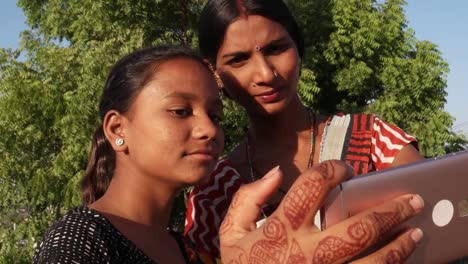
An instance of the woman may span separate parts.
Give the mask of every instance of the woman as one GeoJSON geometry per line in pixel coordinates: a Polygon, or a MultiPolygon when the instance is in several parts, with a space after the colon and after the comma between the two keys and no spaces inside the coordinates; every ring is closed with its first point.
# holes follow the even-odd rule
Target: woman
{"type": "MultiPolygon", "coordinates": [[[[254,181],[271,168],[280,165],[284,173],[285,177],[278,191],[262,210],[264,218],[270,214],[299,175],[313,165],[325,160],[336,159],[344,160],[354,168],[355,174],[361,174],[407,163],[422,159],[416,148],[416,140],[398,128],[385,122],[373,115],[362,114],[325,116],[305,107],[296,93],[300,74],[301,60],[304,55],[304,46],[299,27],[282,0],[212,0],[207,3],[202,12],[199,27],[199,42],[201,52],[214,66],[221,79],[224,94],[238,102],[246,111],[251,122],[244,139],[225,159],[219,162],[208,184],[195,188],[190,196],[185,233],[197,246],[213,254],[218,254],[218,239],[213,226],[219,226],[233,195],[242,184],[254,181]]],[[[315,222],[320,225],[319,218],[315,222]]]]}

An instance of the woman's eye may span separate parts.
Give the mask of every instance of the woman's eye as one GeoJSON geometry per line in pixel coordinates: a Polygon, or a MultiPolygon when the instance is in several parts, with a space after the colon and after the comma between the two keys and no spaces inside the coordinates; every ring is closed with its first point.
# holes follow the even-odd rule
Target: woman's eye
{"type": "Polygon", "coordinates": [[[170,112],[178,117],[186,117],[190,115],[191,113],[191,109],[183,108],[179,108],[181,109],[171,109],[170,112]]]}
{"type": "Polygon", "coordinates": [[[265,54],[266,55],[276,55],[281,53],[287,49],[288,49],[289,46],[287,45],[274,45],[267,47],[263,49],[263,51],[265,54]]]}
{"type": "Polygon", "coordinates": [[[213,114],[211,115],[210,116],[211,120],[216,124],[218,124],[222,122],[223,120],[223,116],[218,114],[213,114]]]}
{"type": "Polygon", "coordinates": [[[248,57],[246,56],[237,56],[228,61],[227,64],[234,67],[238,67],[241,66],[247,61],[248,57]]]}

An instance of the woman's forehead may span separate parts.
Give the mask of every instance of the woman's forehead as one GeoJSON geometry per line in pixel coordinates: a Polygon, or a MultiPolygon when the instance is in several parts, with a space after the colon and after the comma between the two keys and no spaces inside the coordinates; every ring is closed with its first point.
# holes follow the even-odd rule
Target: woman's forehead
{"type": "Polygon", "coordinates": [[[274,21],[259,15],[251,15],[244,18],[239,18],[229,25],[225,34],[223,43],[221,48],[222,52],[228,52],[231,50],[240,50],[249,49],[253,46],[258,45],[262,46],[272,41],[286,37],[290,38],[288,33],[282,25],[274,21]]]}

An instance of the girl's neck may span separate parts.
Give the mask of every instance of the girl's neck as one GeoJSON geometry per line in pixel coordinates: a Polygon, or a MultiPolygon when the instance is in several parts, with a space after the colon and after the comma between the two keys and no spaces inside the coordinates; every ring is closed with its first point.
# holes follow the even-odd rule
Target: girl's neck
{"type": "Polygon", "coordinates": [[[152,182],[150,183],[143,183],[141,179],[135,179],[129,176],[129,174],[123,175],[116,173],[113,178],[104,196],[89,206],[105,214],[110,215],[145,226],[150,227],[156,231],[166,228],[169,222],[170,214],[177,190],[171,191],[167,188],[162,188],[161,184],[152,182]],[[148,186],[157,186],[153,188],[148,188],[148,186]]]}
{"type": "Polygon", "coordinates": [[[131,241],[145,254],[155,262],[162,263],[184,263],[183,255],[175,253],[181,251],[177,242],[168,230],[169,219],[172,205],[178,190],[170,191],[172,189],[159,182],[155,182],[151,177],[144,177],[129,173],[119,174],[116,167],[116,172],[108,189],[102,198],[89,206],[102,213],[125,237],[131,241]]]}

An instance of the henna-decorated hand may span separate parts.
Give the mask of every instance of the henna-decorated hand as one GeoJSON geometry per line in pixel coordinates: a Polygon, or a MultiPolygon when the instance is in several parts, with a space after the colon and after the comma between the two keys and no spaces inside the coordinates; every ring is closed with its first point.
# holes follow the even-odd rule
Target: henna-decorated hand
{"type": "MultiPolygon", "coordinates": [[[[313,218],[330,190],[352,175],[351,169],[342,161],[326,161],[309,169],[298,178],[277,209],[266,221],[264,225],[257,229],[255,223],[259,215],[261,207],[280,184],[282,175],[281,171],[277,167],[271,171],[260,180],[242,187],[235,196],[220,229],[220,241],[221,255],[223,263],[341,263],[350,260],[370,246],[374,245],[383,235],[421,210],[423,206],[423,201],[419,196],[410,194],[402,196],[379,206],[360,213],[323,231],[318,230],[313,223],[313,218]]],[[[377,251],[363,258],[354,261],[356,263],[402,263],[413,251],[417,242],[423,237],[420,229],[412,229],[406,231],[398,237],[377,251]]]]}

